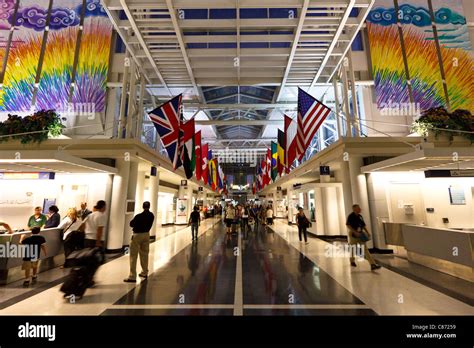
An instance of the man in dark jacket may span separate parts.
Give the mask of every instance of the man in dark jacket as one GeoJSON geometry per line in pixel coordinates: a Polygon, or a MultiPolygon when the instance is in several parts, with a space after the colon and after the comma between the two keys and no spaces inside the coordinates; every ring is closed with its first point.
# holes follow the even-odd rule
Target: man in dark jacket
{"type": "Polygon", "coordinates": [[[150,202],[144,202],[143,207],[144,211],[142,213],[138,214],[131,220],[130,225],[133,229],[130,245],[130,273],[128,278],[124,279],[124,282],[129,282],[136,283],[136,267],[138,255],[140,256],[140,260],[142,271],[139,276],[146,279],[148,275],[148,262],[150,238],[149,232],[153,225],[154,219],[154,215],[149,211],[150,207],[150,202]]]}

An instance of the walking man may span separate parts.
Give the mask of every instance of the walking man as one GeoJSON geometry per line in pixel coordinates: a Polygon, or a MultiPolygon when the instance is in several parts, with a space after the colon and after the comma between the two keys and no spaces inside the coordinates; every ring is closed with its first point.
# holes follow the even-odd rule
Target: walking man
{"type": "Polygon", "coordinates": [[[136,283],[136,269],[138,254],[140,257],[140,262],[142,271],[139,276],[146,279],[148,275],[148,262],[150,238],[149,231],[151,230],[154,220],[154,214],[149,211],[151,202],[145,201],[142,206],[144,210],[142,213],[138,214],[131,220],[130,225],[133,229],[130,245],[130,273],[128,278],[124,279],[124,282],[136,283]]]}
{"type": "Polygon", "coordinates": [[[371,266],[371,270],[375,270],[381,268],[381,266],[377,264],[369,252],[366,243],[370,238],[370,234],[367,228],[364,220],[361,214],[361,207],[357,204],[352,205],[353,212],[348,216],[346,224],[349,230],[348,237],[350,246],[353,246],[350,259],[350,263],[352,267],[357,267],[353,251],[357,245],[363,245],[364,255],[365,259],[369,262],[371,266]]]}
{"type": "Polygon", "coordinates": [[[189,222],[188,220],[188,225],[191,225],[192,239],[194,241],[198,239],[198,230],[201,220],[200,216],[199,207],[195,206],[193,211],[190,215],[189,222]]]}

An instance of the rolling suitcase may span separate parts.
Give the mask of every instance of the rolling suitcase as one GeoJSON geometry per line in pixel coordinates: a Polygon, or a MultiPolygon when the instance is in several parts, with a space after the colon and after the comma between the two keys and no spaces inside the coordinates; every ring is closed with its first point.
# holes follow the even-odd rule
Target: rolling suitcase
{"type": "Polygon", "coordinates": [[[94,248],[90,249],[84,249],[73,252],[66,258],[65,267],[72,268],[70,273],[60,289],[64,294],[65,298],[73,295],[80,299],[84,294],[87,289],[91,285],[94,274],[103,262],[104,258],[102,250],[99,248],[94,248]]]}
{"type": "Polygon", "coordinates": [[[64,299],[72,295],[79,299],[82,298],[85,292],[91,283],[95,270],[92,270],[85,266],[78,268],[73,268],[70,273],[66,280],[63,284],[60,289],[64,294],[64,299]]]}

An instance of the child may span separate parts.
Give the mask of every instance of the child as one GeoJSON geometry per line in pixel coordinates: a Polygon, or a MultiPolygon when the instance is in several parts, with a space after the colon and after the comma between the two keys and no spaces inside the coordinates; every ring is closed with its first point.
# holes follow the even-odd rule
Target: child
{"type": "Polygon", "coordinates": [[[39,235],[40,231],[40,227],[33,227],[31,231],[32,235],[28,237],[24,238],[27,235],[23,235],[21,241],[20,241],[22,245],[26,245],[25,256],[27,256],[23,258],[23,267],[22,267],[25,271],[25,280],[22,286],[28,287],[30,283],[29,279],[30,277],[30,270],[33,269],[32,283],[35,283],[37,279],[37,272],[39,263],[40,253],[40,247],[46,257],[46,247],[43,245],[47,242],[43,236],[39,235]]]}

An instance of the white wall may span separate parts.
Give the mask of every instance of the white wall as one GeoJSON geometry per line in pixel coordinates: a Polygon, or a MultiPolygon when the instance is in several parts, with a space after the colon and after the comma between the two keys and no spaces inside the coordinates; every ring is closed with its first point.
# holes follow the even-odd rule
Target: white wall
{"type": "Polygon", "coordinates": [[[43,205],[44,198],[52,199],[56,199],[56,204],[60,210],[61,217],[65,216],[68,209],[72,207],[80,208],[80,202],[84,200],[88,203],[88,207],[92,210],[92,206],[99,200],[105,200],[109,202],[110,197],[105,197],[107,185],[107,174],[59,174],[57,173],[54,180],[0,180],[0,219],[4,220],[10,224],[12,228],[26,228],[28,217],[33,214],[34,207],[43,205]]]}
{"type": "Polygon", "coordinates": [[[369,189],[372,193],[372,205],[378,208],[372,211],[372,219],[374,220],[378,217],[386,217],[387,213],[391,222],[424,222],[428,227],[449,228],[474,228],[474,205],[473,200],[474,178],[425,178],[423,172],[385,172],[383,173],[371,173],[369,183],[369,189]],[[450,205],[449,186],[463,187],[466,200],[466,205],[450,205]],[[398,208],[400,199],[404,203],[415,203],[415,216],[404,216],[402,208],[398,208]],[[419,185],[419,197],[414,197],[414,191],[415,184],[419,185]],[[395,184],[397,188],[396,195],[390,192],[390,188],[395,184]],[[434,208],[434,213],[427,213],[425,208],[434,208]],[[448,218],[450,223],[444,224],[442,218],[448,218]]]}

